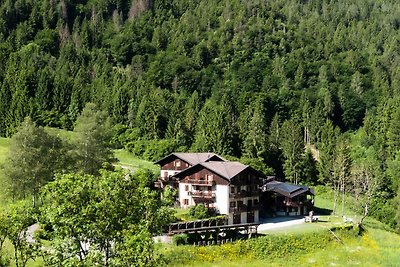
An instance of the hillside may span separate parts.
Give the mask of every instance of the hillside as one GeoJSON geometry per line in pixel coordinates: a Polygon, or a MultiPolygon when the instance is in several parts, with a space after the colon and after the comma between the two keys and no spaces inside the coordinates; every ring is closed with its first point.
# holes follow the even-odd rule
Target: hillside
{"type": "Polygon", "coordinates": [[[399,229],[400,169],[400,4],[394,0],[364,0],[316,1],[276,0],[272,1],[144,0],[121,1],[117,0],[7,0],[0,3],[0,136],[11,137],[27,115],[39,125],[71,130],[86,103],[93,102],[109,115],[114,126],[112,144],[116,148],[125,148],[138,157],[152,161],[174,151],[211,151],[252,166],[259,170],[294,183],[321,184],[334,188],[336,199],[345,194],[354,196],[354,209],[383,221],[395,229],[399,229]],[[318,163],[312,156],[318,150],[318,163]],[[314,150],[304,150],[305,143],[314,150]]]}

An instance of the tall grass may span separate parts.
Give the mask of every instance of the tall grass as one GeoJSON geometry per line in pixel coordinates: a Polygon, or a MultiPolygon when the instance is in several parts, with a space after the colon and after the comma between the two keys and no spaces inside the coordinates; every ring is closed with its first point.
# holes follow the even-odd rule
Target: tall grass
{"type": "Polygon", "coordinates": [[[208,267],[227,266],[231,267],[236,266],[247,266],[251,267],[266,266],[371,266],[399,266],[400,260],[400,235],[382,230],[370,228],[361,236],[346,235],[340,234],[341,242],[337,242],[328,232],[321,233],[294,235],[275,235],[255,240],[243,241],[235,243],[217,246],[205,247],[193,247],[189,246],[173,247],[167,247],[160,250],[165,256],[167,266],[193,266],[208,267]]]}

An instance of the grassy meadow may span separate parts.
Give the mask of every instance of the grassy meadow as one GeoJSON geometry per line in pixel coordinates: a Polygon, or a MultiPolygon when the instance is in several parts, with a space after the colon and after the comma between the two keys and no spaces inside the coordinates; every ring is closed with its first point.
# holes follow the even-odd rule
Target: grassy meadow
{"type": "Polygon", "coordinates": [[[3,163],[7,155],[9,148],[10,143],[10,139],[6,138],[4,138],[0,137],[0,163],[3,163]]]}
{"type": "Polygon", "coordinates": [[[1,167],[4,163],[6,159],[9,149],[10,144],[10,140],[7,138],[1,138],[0,136],[0,184],[3,186],[0,186],[0,207],[4,206],[6,204],[6,200],[5,196],[6,192],[5,193],[5,188],[4,184],[5,184],[4,178],[4,174],[1,167]]]}
{"type": "MultiPolygon", "coordinates": [[[[371,267],[379,266],[392,267],[399,266],[400,260],[400,236],[396,234],[387,231],[371,228],[361,237],[348,238],[344,239],[342,243],[332,242],[327,246],[319,248],[314,251],[306,253],[299,253],[291,254],[286,257],[270,257],[267,259],[257,259],[257,256],[249,254],[239,256],[234,259],[230,256],[223,260],[205,262],[193,260],[180,264],[170,264],[169,266],[183,267],[186,266],[209,267],[222,267],[226,266],[233,267],[239,267],[243,266],[250,267],[275,266],[314,266],[318,267],[333,266],[356,266],[371,267]]],[[[215,250],[221,250],[221,247],[216,247],[215,250]]]]}
{"type": "Polygon", "coordinates": [[[127,168],[132,169],[146,168],[151,170],[156,173],[160,172],[159,171],[159,167],[151,162],[143,160],[138,158],[130,152],[126,150],[122,149],[116,149],[118,150],[114,150],[114,154],[118,161],[115,166],[119,166],[127,168]]]}

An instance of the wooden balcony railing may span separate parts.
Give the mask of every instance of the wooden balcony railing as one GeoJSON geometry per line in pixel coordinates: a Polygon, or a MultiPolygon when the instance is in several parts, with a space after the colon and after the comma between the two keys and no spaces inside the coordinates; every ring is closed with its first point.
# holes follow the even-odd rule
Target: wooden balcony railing
{"type": "Polygon", "coordinates": [[[215,192],[209,191],[189,191],[188,194],[193,197],[206,198],[215,198],[215,192]]]}
{"type": "Polygon", "coordinates": [[[185,183],[189,183],[193,185],[202,185],[211,186],[215,184],[215,181],[213,180],[205,180],[189,179],[185,179],[184,181],[185,183]]]}

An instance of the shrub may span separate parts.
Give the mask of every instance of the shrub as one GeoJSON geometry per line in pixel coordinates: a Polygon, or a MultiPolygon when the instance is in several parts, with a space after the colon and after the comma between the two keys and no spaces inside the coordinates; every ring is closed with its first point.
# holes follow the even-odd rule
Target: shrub
{"type": "Polygon", "coordinates": [[[188,240],[189,238],[187,234],[177,234],[179,235],[174,235],[172,239],[173,243],[174,244],[178,246],[179,245],[183,245],[188,244],[188,240]]]}
{"type": "Polygon", "coordinates": [[[189,211],[189,215],[194,218],[199,219],[204,219],[208,217],[209,217],[209,212],[207,207],[204,206],[206,205],[201,204],[200,204],[190,207],[189,211]]]}
{"type": "Polygon", "coordinates": [[[152,140],[147,142],[147,146],[145,151],[143,155],[144,159],[151,161],[154,161],[159,159],[175,151],[177,144],[175,140],[169,139],[166,139],[162,140],[152,140]]]}

